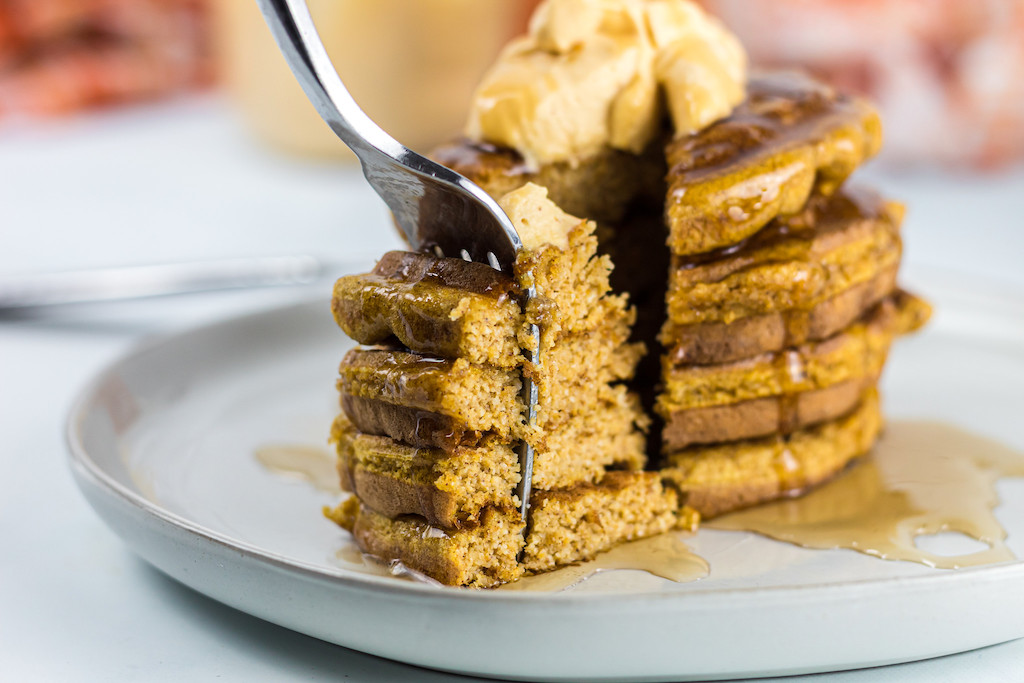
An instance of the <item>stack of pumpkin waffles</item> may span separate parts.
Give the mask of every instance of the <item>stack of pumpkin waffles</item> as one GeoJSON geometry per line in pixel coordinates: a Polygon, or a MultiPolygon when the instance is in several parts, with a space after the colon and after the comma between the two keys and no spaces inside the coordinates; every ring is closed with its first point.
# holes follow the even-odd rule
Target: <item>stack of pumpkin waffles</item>
{"type": "MultiPolygon", "coordinates": [[[[902,206],[845,180],[881,146],[881,124],[871,105],[793,73],[747,76],[727,33],[686,0],[549,0],[540,6],[529,37],[511,45],[483,85],[468,130],[474,135],[437,148],[433,157],[479,184],[500,202],[525,242],[512,277],[485,265],[420,253],[390,252],[367,274],[341,278],[334,289],[334,319],[359,345],[342,360],[338,384],[343,412],[332,430],[343,488],[353,494],[327,514],[351,532],[362,551],[452,585],[488,587],[583,560],[624,541],[697,525],[700,518],[807,491],[870,450],[882,427],[877,385],[891,341],[927,321],[928,305],[897,287],[902,206]],[[596,146],[575,145],[570,159],[556,146],[538,147],[537,113],[522,104],[548,100],[520,91],[586,75],[571,71],[595,58],[594,73],[607,74],[607,54],[635,66],[639,55],[651,58],[655,109],[642,137],[607,132],[596,146]],[[515,492],[521,476],[516,447],[523,440],[536,448],[529,514],[522,521],[515,492]],[[537,382],[540,400],[537,421],[528,426],[520,393],[522,373],[537,382]],[[566,33],[556,30],[560,10],[592,5],[601,10],[566,33]],[[541,364],[529,362],[533,324],[540,326],[541,364]],[[695,37],[726,49],[694,52],[695,37]],[[522,293],[532,285],[539,296],[524,307],[522,293]],[[708,90],[715,77],[733,87],[708,90]],[[674,97],[683,85],[695,98],[674,97]]],[[[633,81],[626,81],[609,108],[641,101],[633,81]]]]}
{"type": "Polygon", "coordinates": [[[847,186],[846,177],[881,146],[881,129],[876,113],[866,104],[794,75],[754,77],[746,100],[729,116],[697,134],[668,144],[668,191],[665,210],[671,259],[661,340],[664,350],[656,410],[662,421],[663,475],[684,493],[689,504],[707,516],[802,491],[836,474],[873,444],[882,424],[876,387],[892,338],[921,324],[929,313],[926,305],[895,286],[901,255],[900,225],[904,208],[866,189],[847,186]]]}

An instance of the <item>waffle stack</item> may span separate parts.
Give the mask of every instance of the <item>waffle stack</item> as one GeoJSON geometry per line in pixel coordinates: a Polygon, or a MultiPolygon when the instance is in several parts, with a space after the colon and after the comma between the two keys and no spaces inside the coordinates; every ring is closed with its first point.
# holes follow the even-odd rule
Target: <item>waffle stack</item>
{"type": "Polygon", "coordinates": [[[664,476],[705,516],[799,492],[833,475],[872,445],[881,425],[875,387],[893,337],[917,325],[927,313],[924,304],[895,288],[901,255],[900,224],[904,208],[870,191],[845,185],[848,175],[881,147],[881,126],[871,106],[795,74],[757,76],[749,83],[747,99],[729,117],[667,146],[668,178],[665,215],[671,256],[664,323],[660,337],[663,348],[661,386],[655,409],[663,420],[664,476]]]}
{"type": "Polygon", "coordinates": [[[595,224],[566,215],[546,198],[545,189],[529,184],[499,200],[525,242],[512,278],[485,265],[421,254],[390,252],[369,274],[344,277],[336,284],[333,301],[334,317],[345,332],[364,345],[349,352],[341,364],[339,386],[343,411],[332,431],[343,488],[355,494],[328,515],[352,532],[363,551],[417,570],[445,584],[486,587],[587,558],[622,541],[658,533],[693,520],[655,472],[644,472],[646,416],[624,382],[632,378],[644,346],[627,342],[635,315],[625,295],[610,294],[610,259],[596,255],[595,224]],[[515,445],[524,439],[536,448],[530,513],[524,524],[514,492],[521,476],[515,445]],[[521,371],[533,378],[540,394],[536,423],[527,425],[519,388],[521,371]],[[539,324],[542,364],[532,364],[521,350],[533,347],[527,329],[539,324]],[[524,310],[519,292],[534,284],[539,296],[524,310]]]}
{"type": "Polygon", "coordinates": [[[510,279],[480,264],[405,252],[386,255],[371,274],[341,279],[335,289],[335,316],[342,328],[363,345],[345,357],[339,384],[345,413],[334,429],[343,486],[356,494],[329,515],[353,532],[362,549],[454,585],[488,586],[590,557],[611,545],[803,491],[841,472],[854,459],[869,451],[882,426],[877,384],[892,339],[923,324],[929,307],[897,287],[903,207],[845,180],[881,146],[881,124],[872,106],[797,74],[747,75],[742,50],[725,31],[684,0],[620,0],[584,3],[550,0],[541,4],[528,37],[511,45],[479,90],[467,130],[480,135],[441,146],[432,156],[477,183],[503,205],[527,245],[510,279]],[[513,492],[520,475],[513,447],[520,438],[537,448],[530,516],[521,521],[513,492]],[[541,405],[536,424],[526,425],[518,388],[521,371],[539,384],[541,405]],[[534,342],[526,332],[534,323],[541,328],[542,365],[525,361],[534,342]],[[535,283],[540,297],[525,311],[518,294],[535,283]]]}
{"type": "Polygon", "coordinates": [[[514,150],[463,140],[439,148],[434,156],[494,192],[524,182],[548,182],[555,201],[600,217],[601,248],[616,262],[615,288],[630,292],[640,311],[634,337],[660,352],[642,358],[636,386],[657,422],[649,450],[662,454],[659,472],[687,504],[706,517],[801,491],[834,475],[873,444],[881,426],[876,386],[890,344],[897,335],[917,328],[928,316],[927,304],[897,288],[903,206],[844,181],[881,146],[881,124],[873,107],[796,73],[755,75],[747,84],[747,98],[728,116],[690,135],[675,138],[668,130],[639,156],[609,149],[576,164],[548,164],[530,170],[514,150]]]}

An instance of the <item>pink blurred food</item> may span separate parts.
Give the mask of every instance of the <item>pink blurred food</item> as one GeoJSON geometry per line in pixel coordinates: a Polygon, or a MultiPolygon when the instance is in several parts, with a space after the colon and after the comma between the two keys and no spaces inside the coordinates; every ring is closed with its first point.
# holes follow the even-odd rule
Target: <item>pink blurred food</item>
{"type": "Polygon", "coordinates": [[[743,40],[755,66],[805,68],[842,88],[866,94],[880,104],[886,120],[886,158],[898,161],[935,161],[993,167],[1024,158],[1024,0],[701,0],[703,4],[722,18],[743,40]]]}
{"type": "Polygon", "coordinates": [[[152,98],[206,84],[212,79],[207,32],[205,0],[0,0],[0,117],[61,114],[89,107],[152,98]]]}

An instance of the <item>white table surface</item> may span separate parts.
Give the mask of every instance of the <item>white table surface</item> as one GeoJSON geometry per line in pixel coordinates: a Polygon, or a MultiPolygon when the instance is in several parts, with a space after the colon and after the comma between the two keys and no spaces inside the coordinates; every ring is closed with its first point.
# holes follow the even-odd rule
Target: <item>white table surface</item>
{"type": "MultiPolygon", "coordinates": [[[[135,557],[87,506],[68,472],[63,437],[65,413],[78,390],[99,369],[142,338],[229,315],[329,292],[328,280],[311,287],[238,292],[58,310],[34,317],[0,320],[0,580],[0,681],[350,680],[355,681],[457,681],[470,680],[401,665],[314,640],[225,607],[170,580],[135,557]]],[[[206,258],[303,253],[366,264],[396,243],[384,210],[355,169],[283,159],[247,141],[223,103],[213,98],[107,114],[41,126],[0,129],[0,273],[206,258]]],[[[911,205],[906,226],[906,282],[912,285],[915,271],[928,266],[948,267],[1024,288],[1024,167],[995,175],[953,176],[932,172],[867,171],[868,176],[911,205]]],[[[815,683],[882,681],[1015,681],[1024,679],[1024,640],[935,660],[871,670],[801,677],[815,683]]]]}

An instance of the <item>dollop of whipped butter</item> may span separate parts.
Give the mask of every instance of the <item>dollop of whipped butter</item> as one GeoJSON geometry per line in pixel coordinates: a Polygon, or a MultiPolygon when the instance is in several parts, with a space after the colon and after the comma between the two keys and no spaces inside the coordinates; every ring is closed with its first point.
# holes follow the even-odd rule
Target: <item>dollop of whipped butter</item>
{"type": "Polygon", "coordinates": [[[721,23],[688,0],[545,0],[532,17],[528,34],[509,43],[474,95],[465,134],[472,139],[518,150],[530,166],[554,162],[577,162],[607,147],[640,153],[660,130],[666,105],[677,136],[690,134],[729,114],[745,95],[747,60],[742,44],[721,23]]]}

